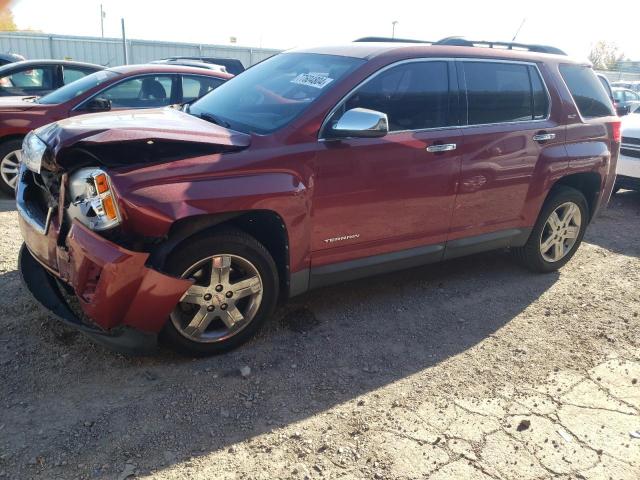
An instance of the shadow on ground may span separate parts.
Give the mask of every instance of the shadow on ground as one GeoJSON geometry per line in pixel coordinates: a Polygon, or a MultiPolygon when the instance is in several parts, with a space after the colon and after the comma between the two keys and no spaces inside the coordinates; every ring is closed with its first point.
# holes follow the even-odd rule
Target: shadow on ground
{"type": "Polygon", "coordinates": [[[640,219],[640,192],[624,190],[612,196],[608,208],[602,212],[590,227],[585,237],[585,241],[602,247],[614,252],[629,256],[640,257],[640,241],[637,229],[633,227],[640,219]],[[626,224],[629,228],[620,228],[626,224]]]}
{"type": "Polygon", "coordinates": [[[474,346],[512,320],[555,283],[558,274],[534,275],[518,267],[506,252],[495,252],[327,288],[303,295],[281,309],[256,340],[227,355],[201,360],[184,359],[164,350],[152,358],[127,358],[107,351],[60,325],[36,307],[19,283],[16,271],[0,276],[3,295],[0,301],[0,382],[5,386],[0,396],[4,427],[0,434],[5,454],[0,464],[24,479],[44,469],[64,476],[69,470],[87,477],[113,478],[133,458],[141,472],[167,467],[186,458],[226,448],[235,443],[313,415],[431,367],[474,346]],[[252,370],[248,378],[242,378],[237,370],[247,364],[252,370]]]}
{"type": "Polygon", "coordinates": [[[0,196],[0,212],[7,212],[16,210],[15,200],[14,199],[10,199],[4,196],[0,196]]]}

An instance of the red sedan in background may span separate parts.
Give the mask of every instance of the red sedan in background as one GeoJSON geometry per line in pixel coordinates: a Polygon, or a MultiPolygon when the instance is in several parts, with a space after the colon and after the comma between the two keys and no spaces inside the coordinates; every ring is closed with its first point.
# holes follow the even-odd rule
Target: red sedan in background
{"type": "Polygon", "coordinates": [[[51,122],[77,115],[113,110],[153,108],[188,102],[196,99],[214,89],[233,76],[229,74],[207,69],[174,65],[150,64],[114,67],[91,74],[40,98],[30,97],[0,100],[0,190],[12,195],[15,188],[20,160],[20,152],[23,137],[30,131],[51,122]]]}

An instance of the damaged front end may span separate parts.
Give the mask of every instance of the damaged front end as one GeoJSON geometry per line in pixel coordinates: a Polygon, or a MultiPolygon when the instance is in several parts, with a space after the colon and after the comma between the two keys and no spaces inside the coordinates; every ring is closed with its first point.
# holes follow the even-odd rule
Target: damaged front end
{"type": "MultiPolygon", "coordinates": [[[[89,128],[86,119],[70,125],[65,121],[49,125],[33,134],[48,146],[40,158],[22,166],[18,178],[16,197],[22,235],[25,242],[20,254],[19,267],[26,285],[37,300],[64,321],[111,348],[131,352],[147,351],[155,345],[157,336],[172,311],[192,282],[164,274],[148,265],[149,252],[144,240],[118,240],[124,218],[119,206],[118,193],[112,188],[108,168],[126,164],[131,167],[153,161],[173,161],[184,149],[184,135],[151,128],[115,127],[111,130],[89,128]]],[[[197,119],[200,131],[186,136],[192,141],[208,132],[218,136],[219,142],[194,142],[188,150],[217,151],[244,148],[249,141],[240,134],[220,132],[218,127],[197,119]]],[[[177,121],[174,113],[159,113],[166,123],[177,121]]]]}

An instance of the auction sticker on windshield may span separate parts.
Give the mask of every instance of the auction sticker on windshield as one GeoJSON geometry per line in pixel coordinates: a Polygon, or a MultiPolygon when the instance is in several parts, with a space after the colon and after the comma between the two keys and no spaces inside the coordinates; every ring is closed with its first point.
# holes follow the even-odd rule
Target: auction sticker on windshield
{"type": "Polygon", "coordinates": [[[300,74],[291,81],[291,83],[322,89],[323,88],[333,81],[333,79],[321,73],[312,73],[304,73],[300,74]]]}

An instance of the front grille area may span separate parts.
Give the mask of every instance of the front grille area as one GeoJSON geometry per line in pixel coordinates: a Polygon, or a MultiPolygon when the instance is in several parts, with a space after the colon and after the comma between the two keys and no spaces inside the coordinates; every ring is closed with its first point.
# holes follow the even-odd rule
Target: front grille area
{"type": "Polygon", "coordinates": [[[35,228],[45,235],[48,229],[50,220],[57,207],[60,184],[60,179],[59,175],[43,170],[40,175],[28,170],[22,165],[19,174],[19,179],[16,192],[16,201],[17,207],[22,216],[35,228]]]}
{"type": "Polygon", "coordinates": [[[623,144],[636,145],[640,146],[640,138],[629,137],[627,136],[623,136],[622,138],[622,142],[623,144]]]}

